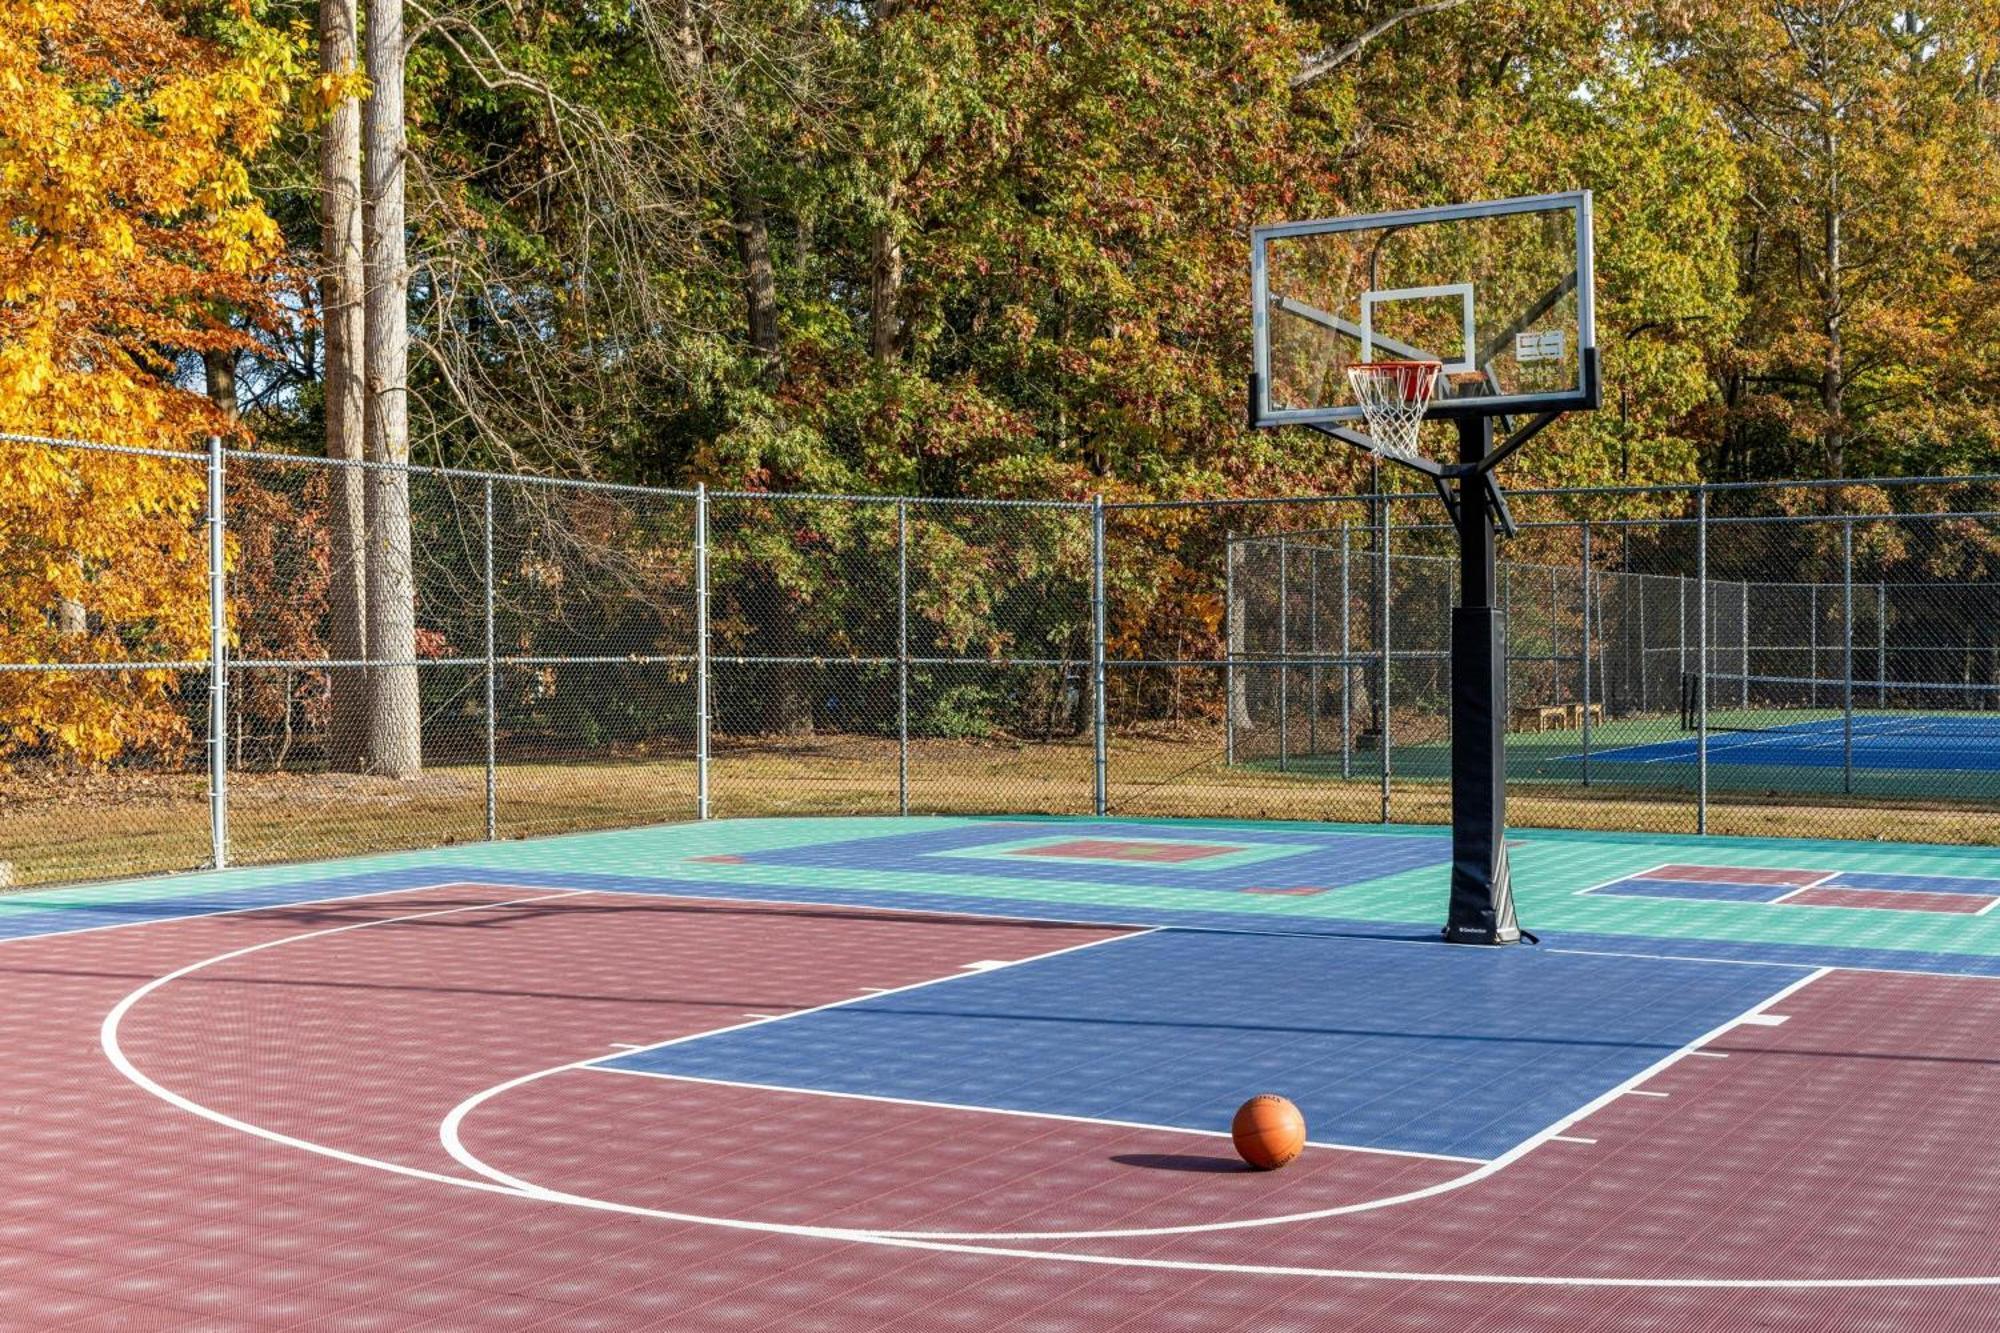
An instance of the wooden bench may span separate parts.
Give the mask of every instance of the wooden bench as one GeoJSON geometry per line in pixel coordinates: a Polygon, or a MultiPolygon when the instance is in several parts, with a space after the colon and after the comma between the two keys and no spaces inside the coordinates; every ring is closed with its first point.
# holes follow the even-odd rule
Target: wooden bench
{"type": "Polygon", "coordinates": [[[1572,725],[1570,707],[1563,705],[1544,706],[1532,705],[1520,705],[1511,710],[1510,729],[1518,731],[1532,730],[1541,731],[1569,729],[1572,725]]]}

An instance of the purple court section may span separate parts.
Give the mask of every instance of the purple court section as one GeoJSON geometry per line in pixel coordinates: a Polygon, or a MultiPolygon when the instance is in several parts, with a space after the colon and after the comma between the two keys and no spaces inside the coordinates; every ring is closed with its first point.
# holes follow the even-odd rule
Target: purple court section
{"type": "Polygon", "coordinates": [[[1218,1132],[1253,1093],[1280,1090],[1303,1108],[1315,1140],[1390,1150],[1487,1158],[1497,1156],[1807,974],[1802,969],[1315,937],[1168,930],[1136,935],[1024,964],[601,1061],[599,1068],[1218,1132]]]}
{"type": "Polygon", "coordinates": [[[1870,908],[1894,911],[1976,915],[1991,907],[1997,899],[1962,893],[1927,893],[1908,890],[1889,890],[1819,886],[1799,891],[1784,900],[1785,906],[1870,908]]]}
{"type": "MultiPolygon", "coordinates": [[[[1082,865],[1003,854],[1006,845],[1020,843],[1051,826],[997,822],[747,853],[746,860],[756,865],[940,875],[974,875],[984,879],[1063,880],[1134,886],[1241,892],[1247,877],[1264,886],[1339,888],[1410,870],[1449,864],[1450,841],[1426,835],[1336,833],[1294,828],[1228,829],[1230,849],[1297,848],[1295,854],[1267,857],[1248,869],[1240,865],[1207,869],[1181,864],[1164,880],[1157,868],[1112,861],[1082,865]],[[962,855],[990,847],[998,854],[970,857],[962,855]]],[[[1207,847],[1216,846],[1216,829],[1179,831],[1162,825],[1091,824],[1090,837],[1158,843],[1183,841],[1207,847]]]]}
{"type": "Polygon", "coordinates": [[[1779,884],[1741,884],[1718,881],[1683,881],[1637,877],[1594,888],[1588,892],[1593,896],[1612,896],[1758,902],[1770,902],[1786,894],[1798,891],[1796,887],[1779,884]]]}
{"type": "Polygon", "coordinates": [[[1966,915],[1980,914],[2000,899],[2000,878],[1860,872],[1831,873],[1821,870],[1679,865],[1667,865],[1586,891],[1593,896],[1629,897],[1779,903],[1788,906],[1844,907],[1966,915]]]}
{"type": "Polygon", "coordinates": [[[1660,879],[1684,882],[1714,881],[1734,884],[1807,886],[1825,880],[1830,872],[1822,870],[1677,864],[1664,865],[1638,874],[1637,879],[1660,879]]]}

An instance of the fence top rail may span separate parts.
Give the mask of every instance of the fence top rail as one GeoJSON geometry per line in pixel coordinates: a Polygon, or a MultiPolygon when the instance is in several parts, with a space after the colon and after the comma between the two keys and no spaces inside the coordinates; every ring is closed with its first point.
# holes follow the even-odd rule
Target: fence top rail
{"type": "Polygon", "coordinates": [[[1091,501],[1040,499],[953,497],[911,495],[760,491],[732,491],[711,490],[707,493],[711,500],[748,500],[774,502],[827,502],[892,506],[913,505],[944,507],[1036,509],[1060,510],[1087,513],[1094,509],[1091,501]]]}
{"type": "Polygon", "coordinates": [[[152,457],[182,461],[206,462],[207,451],[199,449],[167,449],[117,444],[99,441],[0,431],[0,442],[31,445],[130,456],[152,457]]]}
{"type": "Polygon", "coordinates": [[[696,498],[696,490],[513,473],[367,460],[333,459],[317,456],[258,450],[224,449],[224,459],[292,466],[390,472],[455,479],[637,495],[686,500],[696,498]]]}
{"type": "MultiPolygon", "coordinates": [[[[1724,482],[1661,483],[1646,485],[1508,489],[1510,499],[1543,498],[1578,498],[1745,493],[1856,488],[1902,488],[1943,485],[1947,486],[2000,485],[2000,474],[1978,474],[1724,482]]],[[[1381,501],[1402,502],[1437,501],[1435,491],[1396,491],[1377,493],[1306,494],[1274,497],[1222,497],[1167,500],[1107,502],[1106,509],[1129,510],[1203,508],[1244,508],[1278,505],[1374,504],[1381,501]]],[[[1621,522],[1658,522],[1653,519],[1578,518],[1559,522],[1564,527],[1587,521],[1594,525],[1621,522]]],[[[1886,518],[1898,515],[1853,514],[1852,518],[1886,518]]]]}
{"type": "MultiPolygon", "coordinates": [[[[1950,510],[1796,515],[1709,515],[1705,523],[1711,529],[1734,526],[1755,528],[1786,525],[1896,523],[1923,521],[2000,521],[2000,510],[1950,510]]],[[[1663,516],[1642,518],[1603,518],[1517,521],[1517,530],[1528,531],[1644,529],[1700,526],[1704,520],[1697,516],[1663,516]]],[[[1286,530],[1255,534],[1231,534],[1226,540],[1232,544],[1278,543],[1297,544],[1301,550],[1314,548],[1314,542],[1302,539],[1325,533],[1326,529],[1286,530]]],[[[1399,522],[1395,530],[1405,536],[1430,533],[1449,533],[1455,530],[1449,522],[1399,522]]],[[[1363,536],[1376,530],[1364,524],[1351,530],[1363,536]]],[[[1337,547],[1324,546],[1317,549],[1333,550],[1337,547]]]]}

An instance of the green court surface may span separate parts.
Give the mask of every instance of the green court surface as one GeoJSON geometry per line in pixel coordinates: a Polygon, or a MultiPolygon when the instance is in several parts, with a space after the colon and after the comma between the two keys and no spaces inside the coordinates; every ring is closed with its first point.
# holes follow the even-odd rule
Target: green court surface
{"type": "MultiPolygon", "coordinates": [[[[1441,925],[1448,882],[1449,831],[1390,825],[1116,819],[876,817],[731,820],[485,844],[295,865],[248,867],[0,897],[0,936],[31,935],[378,891],[456,873],[532,883],[537,875],[601,876],[642,892],[717,898],[733,897],[1229,929],[1370,932],[1420,938],[1441,925]],[[1149,838],[1212,846],[1207,863],[1145,864],[1149,838]],[[1073,855],[1059,854],[1065,837],[1090,841],[1073,855]]],[[[1521,830],[1511,835],[1513,875],[1521,921],[1550,945],[1868,967],[1922,968],[1925,955],[1949,955],[1955,971],[2000,971],[2000,911],[1979,912],[1987,881],[2000,902],[2000,850],[1954,846],[1521,830]],[[1645,880],[1605,889],[1663,866],[1695,867],[1703,877],[1755,882],[1771,872],[1787,886],[1843,875],[1862,887],[1817,890],[1795,902],[1736,900],[1645,880]],[[1933,885],[1967,896],[1952,900],[1924,890],[1933,885]]],[[[1725,884],[1717,895],[1760,890],[1725,884]]]]}

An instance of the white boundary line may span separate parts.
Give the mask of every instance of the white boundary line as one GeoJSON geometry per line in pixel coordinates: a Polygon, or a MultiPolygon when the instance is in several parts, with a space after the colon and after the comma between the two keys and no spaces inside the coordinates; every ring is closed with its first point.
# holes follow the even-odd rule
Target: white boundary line
{"type": "Polygon", "coordinates": [[[1675,862],[1665,862],[1639,870],[1631,871],[1575,891],[1571,896],[1589,896],[1596,895],[1598,891],[1622,884],[1630,880],[1644,877],[1662,869],[1675,862]]]}
{"type": "MultiPolygon", "coordinates": [[[[603,1061],[626,1058],[622,1056],[601,1057],[578,1072],[604,1073],[713,1086],[784,1093],[1017,1118],[1025,1118],[1227,1139],[1231,1132],[1100,1117],[947,1102],[772,1083],[734,1080],[640,1069],[625,1069],[603,1061]]],[[[1307,1139],[1307,1146],[1328,1150],[1478,1165],[1483,1165],[1487,1159],[1307,1139]]]]}
{"type": "MultiPolygon", "coordinates": [[[[112,1008],[100,1028],[100,1044],[108,1060],[127,1079],[151,1095],[190,1114],[267,1141],[353,1165],[457,1188],[622,1215],[649,1216],[736,1231],[844,1241],[908,1250],[1036,1260],[1089,1266],[1259,1276],[1321,1278],[1413,1284],[1650,1289],[1795,1290],[1935,1289],[2000,1286],[2000,1275],[1774,1279],[1481,1273],[1353,1269],[1189,1261],[1141,1256],[1115,1256],[959,1243],[853,1229],[773,1223],[665,1212],[526,1185],[504,1185],[489,1178],[469,1179],[378,1159],[312,1142],[240,1121],[165,1088],[135,1067],[119,1045],[119,1025],[137,1004],[164,986],[211,965],[271,947],[371,925],[477,909],[465,906],[371,922],[355,923],[265,942],[195,962],[139,986],[112,1008]]],[[[1822,968],[1804,977],[1751,1013],[1834,969],[1822,968]]],[[[555,899],[588,891],[568,890],[544,895],[555,899]]],[[[541,897],[481,904],[494,908],[541,897]]],[[[1679,1057],[1676,1052],[1653,1067],[1654,1072],[1679,1057]]],[[[1553,1128],[1558,1132],[1594,1106],[1553,1128]]],[[[512,1087],[542,1075],[534,1074],[513,1082],[512,1087]]]]}
{"type": "MultiPolygon", "coordinates": [[[[393,888],[360,890],[352,893],[186,912],[137,920],[100,923],[96,925],[0,937],[0,946],[23,941],[44,940],[114,930],[201,920],[213,917],[265,911],[275,912],[297,907],[321,906],[406,893],[417,894],[448,888],[520,887],[490,884],[484,881],[465,879],[454,866],[452,875],[434,884],[407,885],[393,888]]],[[[89,904],[73,907],[20,908],[21,913],[40,911],[92,910],[89,904]]],[[[132,899],[130,903],[171,902],[170,898],[156,899],[132,899]]],[[[590,892],[595,890],[564,890],[545,888],[542,892],[590,892]]]]}

